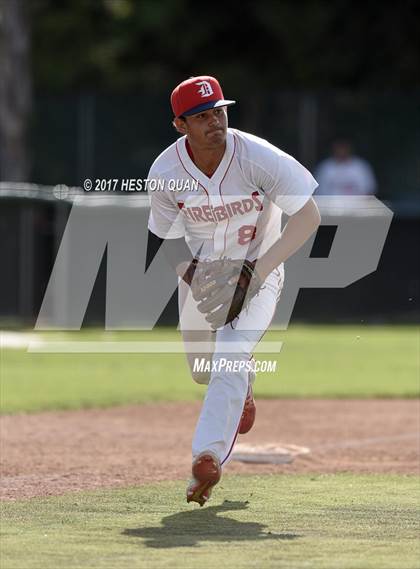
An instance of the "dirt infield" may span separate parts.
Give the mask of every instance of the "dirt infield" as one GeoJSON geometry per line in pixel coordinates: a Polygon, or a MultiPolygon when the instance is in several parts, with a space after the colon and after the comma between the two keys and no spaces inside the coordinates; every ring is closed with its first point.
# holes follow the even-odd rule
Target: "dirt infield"
{"type": "MultiPolygon", "coordinates": [[[[135,485],[164,480],[188,478],[190,470],[190,449],[192,433],[201,405],[196,402],[117,407],[109,409],[42,413],[30,415],[4,416],[0,418],[1,454],[1,499],[8,500],[60,494],[76,490],[135,485]]],[[[258,443],[294,444],[310,447],[310,454],[296,458],[292,464],[278,465],[245,464],[232,461],[226,468],[227,473],[315,472],[326,473],[347,471],[365,473],[419,473],[420,455],[419,421],[420,415],[420,402],[413,400],[259,400],[257,422],[251,433],[239,438],[241,442],[258,443]]]]}

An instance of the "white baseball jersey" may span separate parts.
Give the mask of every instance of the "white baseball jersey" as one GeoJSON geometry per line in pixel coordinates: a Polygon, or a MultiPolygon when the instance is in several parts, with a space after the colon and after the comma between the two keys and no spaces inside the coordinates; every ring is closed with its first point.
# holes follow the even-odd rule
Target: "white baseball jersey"
{"type": "Polygon", "coordinates": [[[185,136],[180,138],[163,152],[154,162],[147,179],[160,181],[160,189],[151,192],[151,210],[148,226],[151,232],[162,238],[177,238],[184,237],[194,255],[203,244],[199,258],[215,259],[226,255],[231,258],[256,260],[280,237],[282,211],[290,216],[302,208],[317,187],[317,183],[308,170],[292,157],[266,141],[253,135],[229,128],[227,132],[226,151],[215,173],[209,179],[194,163],[187,152],[185,136]]]}

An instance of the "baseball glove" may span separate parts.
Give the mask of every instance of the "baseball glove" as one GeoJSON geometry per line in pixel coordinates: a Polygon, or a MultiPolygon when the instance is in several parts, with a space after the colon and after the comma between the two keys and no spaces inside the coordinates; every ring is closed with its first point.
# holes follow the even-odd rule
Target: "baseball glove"
{"type": "Polygon", "coordinates": [[[206,315],[206,319],[215,330],[233,321],[259,291],[262,283],[255,269],[255,262],[223,258],[215,261],[199,261],[196,265],[191,287],[193,297],[198,303],[198,309],[206,315]]]}

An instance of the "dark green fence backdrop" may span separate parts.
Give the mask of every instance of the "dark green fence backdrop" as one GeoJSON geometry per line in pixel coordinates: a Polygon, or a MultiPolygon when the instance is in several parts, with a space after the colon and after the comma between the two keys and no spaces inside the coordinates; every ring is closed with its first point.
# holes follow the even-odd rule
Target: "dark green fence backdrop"
{"type": "MultiPolygon", "coordinates": [[[[349,137],[354,143],[356,153],[368,160],[374,168],[379,184],[379,197],[395,201],[420,199],[420,93],[400,94],[393,92],[372,92],[248,91],[234,89],[225,95],[237,100],[237,105],[229,109],[230,125],[266,138],[297,158],[311,169],[322,159],[328,155],[330,142],[336,135],[349,137]]],[[[80,185],[85,177],[96,178],[143,178],[157,155],[177,137],[171,123],[172,118],[168,93],[154,94],[135,92],[128,94],[113,94],[102,92],[82,92],[56,95],[38,93],[35,97],[31,133],[32,170],[31,181],[42,184],[57,184],[80,185]]]]}

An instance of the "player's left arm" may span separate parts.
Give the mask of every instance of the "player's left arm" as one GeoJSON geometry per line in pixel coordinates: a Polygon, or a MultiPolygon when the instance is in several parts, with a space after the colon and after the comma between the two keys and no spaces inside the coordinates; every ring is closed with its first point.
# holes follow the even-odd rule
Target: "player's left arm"
{"type": "Polygon", "coordinates": [[[278,240],[263,254],[257,259],[255,269],[262,282],[277,267],[284,262],[300,248],[317,229],[321,221],[320,213],[312,195],[318,184],[316,180],[306,168],[291,156],[265,141],[257,147],[258,159],[253,161],[250,170],[250,177],[257,187],[262,189],[267,198],[288,215],[288,221],[278,240]]]}
{"type": "Polygon", "coordinates": [[[321,218],[318,208],[312,197],[310,197],[302,208],[290,216],[284,229],[280,237],[257,261],[256,266],[256,271],[263,282],[269,274],[279,265],[285,261],[299,249],[316,230],[320,224],[321,218]]]}

